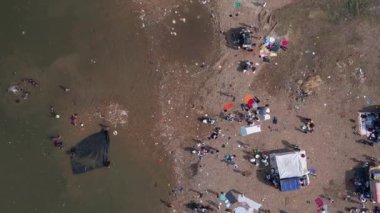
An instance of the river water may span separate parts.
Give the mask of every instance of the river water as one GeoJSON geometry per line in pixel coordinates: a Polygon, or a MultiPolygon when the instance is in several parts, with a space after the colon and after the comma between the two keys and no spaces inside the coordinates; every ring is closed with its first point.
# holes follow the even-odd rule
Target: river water
{"type": "Polygon", "coordinates": [[[159,199],[166,199],[171,180],[169,166],[160,159],[160,151],[153,147],[151,133],[154,126],[152,115],[156,112],[157,98],[157,76],[147,59],[147,42],[139,26],[136,14],[131,12],[134,6],[130,2],[87,0],[80,1],[66,0],[1,1],[0,24],[2,28],[0,35],[0,87],[3,94],[0,103],[0,146],[3,171],[0,180],[2,186],[0,192],[0,212],[159,212],[164,211],[159,199]],[[105,168],[78,175],[72,175],[68,154],[52,145],[49,136],[57,134],[63,136],[66,150],[88,135],[99,131],[98,120],[95,115],[98,108],[103,108],[111,103],[117,103],[128,112],[128,123],[123,127],[118,127],[118,136],[111,136],[110,156],[112,165],[110,169],[105,168]],[[19,82],[23,78],[33,78],[41,85],[37,88],[26,86],[31,93],[27,101],[6,92],[8,87],[19,82]],[[70,116],[77,112],[81,121],[85,124],[85,128],[75,127],[70,124],[70,116]],[[54,106],[54,110],[61,115],[61,119],[51,119],[49,105],[54,106]],[[70,92],[64,92],[59,85],[71,88],[70,92]],[[21,99],[18,104],[15,99],[21,99]]]}
{"type": "MultiPolygon", "coordinates": [[[[156,72],[149,51],[149,38],[143,31],[133,4],[129,1],[73,0],[3,0],[0,4],[0,85],[2,97],[0,101],[0,164],[2,168],[0,198],[0,212],[162,212],[168,210],[160,203],[160,199],[167,200],[172,181],[170,166],[163,156],[163,150],[154,145],[153,138],[155,123],[155,115],[159,112],[157,100],[160,74],[156,72]],[[72,174],[69,156],[64,152],[84,138],[100,130],[98,112],[107,108],[111,104],[117,104],[124,110],[128,111],[127,123],[116,127],[111,126],[111,132],[117,129],[118,135],[111,135],[111,146],[110,151],[111,167],[99,169],[79,175],[72,174]],[[18,83],[25,78],[30,78],[39,82],[39,87],[34,87],[26,83],[21,83],[30,94],[27,100],[8,92],[10,86],[18,83]],[[64,143],[63,150],[54,147],[49,137],[58,134],[62,136],[64,143]],[[79,121],[84,123],[84,128],[70,125],[70,115],[78,113],[79,121]],[[59,120],[50,117],[50,105],[60,116],[59,120]],[[60,86],[70,88],[69,92],[64,92],[60,86]]],[[[183,48],[198,48],[206,43],[202,37],[199,42],[188,33],[187,36],[193,39],[183,48]]],[[[195,31],[193,25],[187,32],[193,31],[201,36],[208,24],[195,31]]],[[[193,17],[197,17],[203,11],[195,11],[193,17]]],[[[191,7],[187,14],[192,14],[191,7]]]]}

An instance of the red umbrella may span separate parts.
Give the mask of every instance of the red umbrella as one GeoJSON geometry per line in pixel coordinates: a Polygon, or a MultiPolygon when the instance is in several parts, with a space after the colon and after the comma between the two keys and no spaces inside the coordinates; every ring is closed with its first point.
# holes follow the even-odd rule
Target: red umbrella
{"type": "Polygon", "coordinates": [[[233,104],[234,103],[230,102],[226,104],[223,109],[225,110],[223,111],[226,111],[232,108],[233,108],[233,104]]]}
{"type": "Polygon", "coordinates": [[[288,41],[286,40],[282,40],[281,45],[281,46],[288,47],[288,41]]]}
{"type": "Polygon", "coordinates": [[[250,109],[253,108],[254,103],[255,103],[253,99],[251,99],[248,101],[248,105],[250,109]]]}

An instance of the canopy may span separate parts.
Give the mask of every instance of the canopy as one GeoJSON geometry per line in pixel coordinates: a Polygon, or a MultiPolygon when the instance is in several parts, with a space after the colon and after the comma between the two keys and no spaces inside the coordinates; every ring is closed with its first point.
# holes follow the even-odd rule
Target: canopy
{"type": "Polygon", "coordinates": [[[246,95],[243,100],[244,104],[248,104],[248,102],[252,99],[254,98],[250,95],[246,95]]]}
{"type": "Polygon", "coordinates": [[[239,195],[238,198],[238,202],[247,204],[249,207],[249,209],[245,212],[253,212],[253,210],[259,210],[259,208],[263,205],[261,204],[256,202],[248,198],[243,195],[239,195]]]}
{"type": "Polygon", "coordinates": [[[254,211],[250,211],[244,208],[244,207],[239,206],[234,209],[234,213],[250,213],[254,211]]]}
{"type": "Polygon", "coordinates": [[[277,170],[279,174],[280,179],[297,177],[301,177],[308,174],[307,166],[306,157],[305,151],[300,151],[298,152],[276,153],[274,153],[270,155],[270,159],[271,167],[277,170]]]}
{"type": "Polygon", "coordinates": [[[223,109],[226,111],[232,108],[233,108],[234,104],[231,102],[230,102],[226,104],[223,109]]]}
{"type": "Polygon", "coordinates": [[[289,178],[281,179],[280,182],[280,190],[283,191],[291,191],[300,189],[300,179],[299,177],[295,177],[293,178],[289,178]]]}

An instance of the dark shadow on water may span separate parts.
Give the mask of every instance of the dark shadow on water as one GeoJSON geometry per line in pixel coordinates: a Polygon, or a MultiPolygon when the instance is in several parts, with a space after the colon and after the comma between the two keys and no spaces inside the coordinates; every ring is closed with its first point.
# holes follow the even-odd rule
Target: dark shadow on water
{"type": "Polygon", "coordinates": [[[99,132],[91,135],[87,137],[82,140],[76,145],[70,149],[67,153],[71,155],[71,162],[72,170],[73,174],[80,174],[84,173],[100,168],[105,167],[109,167],[110,163],[108,155],[110,143],[108,130],[102,130],[99,132]]]}

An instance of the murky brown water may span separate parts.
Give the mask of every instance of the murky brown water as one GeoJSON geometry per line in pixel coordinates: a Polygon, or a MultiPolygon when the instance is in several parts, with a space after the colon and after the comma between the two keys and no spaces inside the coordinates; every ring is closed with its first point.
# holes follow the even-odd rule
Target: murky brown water
{"type": "MultiPolygon", "coordinates": [[[[90,0],[81,1],[39,0],[35,1],[23,0],[15,1],[5,0],[0,3],[0,24],[3,28],[0,33],[0,86],[3,98],[0,99],[0,156],[2,168],[0,198],[0,212],[162,212],[167,210],[160,203],[159,198],[167,199],[171,179],[169,165],[162,161],[162,151],[153,145],[152,134],[155,123],[153,116],[158,110],[158,82],[159,76],[149,58],[147,37],[141,29],[131,2],[90,0]],[[128,111],[128,124],[123,127],[117,127],[118,136],[111,136],[110,158],[112,163],[111,169],[103,168],[79,175],[73,175],[71,171],[69,157],[65,152],[54,147],[48,137],[59,133],[65,141],[66,150],[87,136],[100,130],[99,121],[95,115],[98,109],[111,103],[118,103],[128,111]],[[33,78],[41,84],[38,88],[28,87],[31,93],[29,99],[16,103],[17,97],[7,92],[9,86],[18,82],[23,78],[33,78]],[[84,122],[85,128],[75,127],[70,124],[70,116],[78,112],[80,121],[84,122]],[[49,118],[49,108],[50,104],[61,116],[60,120],[49,118]],[[69,87],[72,91],[65,93],[58,85],[69,87]]],[[[168,44],[168,48],[176,48],[174,44],[168,44]]],[[[195,45],[191,42],[185,48],[195,45]]],[[[185,54],[178,57],[189,57],[185,54]]]]}

